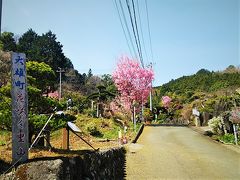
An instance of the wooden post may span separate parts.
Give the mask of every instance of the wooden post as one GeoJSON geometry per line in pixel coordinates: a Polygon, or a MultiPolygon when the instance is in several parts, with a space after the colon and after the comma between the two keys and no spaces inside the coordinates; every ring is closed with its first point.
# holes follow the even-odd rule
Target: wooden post
{"type": "Polygon", "coordinates": [[[62,141],[63,139],[62,144],[62,148],[68,150],[69,150],[69,128],[67,127],[62,129],[63,138],[62,141]]]}
{"type": "Polygon", "coordinates": [[[45,136],[44,134],[45,137],[44,146],[48,148],[51,148],[50,139],[50,131],[48,127],[46,131],[45,132],[45,136]]]}

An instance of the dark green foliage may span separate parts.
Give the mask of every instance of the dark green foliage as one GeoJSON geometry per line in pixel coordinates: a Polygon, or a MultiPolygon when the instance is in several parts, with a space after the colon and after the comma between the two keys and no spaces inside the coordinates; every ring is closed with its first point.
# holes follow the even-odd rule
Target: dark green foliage
{"type": "Polygon", "coordinates": [[[205,69],[203,69],[199,70],[196,74],[199,74],[197,75],[202,74],[204,75],[205,74],[210,74],[211,72],[210,71],[205,69]]]}
{"type": "Polygon", "coordinates": [[[144,111],[143,116],[145,121],[152,121],[153,120],[153,116],[154,116],[152,112],[149,108],[145,108],[144,111]]]}
{"type": "Polygon", "coordinates": [[[19,39],[18,46],[18,51],[20,52],[24,52],[29,60],[32,60],[36,58],[37,49],[38,49],[37,43],[39,39],[40,38],[36,32],[31,29],[30,29],[22,35],[19,39]]]}
{"type": "Polygon", "coordinates": [[[0,88],[2,85],[6,85],[9,81],[10,83],[10,77],[11,73],[10,75],[11,64],[10,57],[10,53],[7,53],[0,50],[0,70],[1,74],[0,79],[0,88]]]}
{"type": "Polygon", "coordinates": [[[71,68],[74,66],[68,62],[70,61],[65,57],[65,56],[62,51],[62,47],[63,47],[57,40],[56,35],[50,31],[40,36],[40,37],[36,43],[37,47],[38,46],[35,60],[42,62],[46,62],[45,63],[51,66],[54,71],[58,70],[58,67],[65,68],[71,68]]]}
{"type": "Polygon", "coordinates": [[[224,141],[222,142],[227,143],[234,144],[235,143],[235,139],[233,134],[224,134],[224,135],[219,137],[219,140],[224,141]]]}
{"type": "Polygon", "coordinates": [[[91,123],[89,123],[86,128],[87,128],[87,132],[88,131],[90,135],[100,137],[102,136],[101,132],[99,131],[96,125],[97,124],[91,123]]]}
{"type": "Polygon", "coordinates": [[[17,46],[14,38],[14,34],[10,32],[4,32],[1,34],[0,41],[2,48],[3,51],[15,51],[17,50],[17,46]]]}
{"type": "MultiPolygon", "coordinates": [[[[12,130],[11,129],[11,115],[12,117],[11,108],[11,99],[8,97],[2,95],[0,91],[0,129],[12,130]]],[[[0,90],[1,92],[1,87],[0,90]]]]}
{"type": "Polygon", "coordinates": [[[94,93],[89,96],[88,95],[88,99],[97,99],[101,102],[107,101],[107,100],[115,97],[115,94],[109,91],[107,91],[105,86],[99,85],[98,87],[97,85],[98,92],[94,93]]]}
{"type": "Polygon", "coordinates": [[[28,78],[30,85],[31,85],[41,90],[42,93],[47,93],[50,88],[48,87],[54,87],[56,76],[54,72],[50,66],[43,62],[39,63],[35,61],[28,61],[26,67],[27,65],[27,72],[28,78]]]}
{"type": "Polygon", "coordinates": [[[87,79],[91,78],[93,76],[91,68],[90,68],[88,72],[87,79]]]}
{"type": "MultiPolygon", "coordinates": [[[[29,124],[29,132],[30,138],[31,140],[33,135],[37,135],[46,123],[50,116],[50,113],[49,115],[43,114],[29,114],[28,120],[29,124]]],[[[54,115],[47,125],[47,129],[53,131],[61,128],[66,127],[66,123],[69,121],[73,121],[77,118],[76,117],[69,114],[64,114],[66,115],[54,115]]]]}
{"type": "Polygon", "coordinates": [[[10,89],[10,85],[6,85],[8,86],[4,86],[0,87],[0,129],[12,130],[11,129],[11,119],[12,115],[11,110],[11,98],[10,89]]]}
{"type": "Polygon", "coordinates": [[[195,92],[213,92],[221,89],[240,86],[240,72],[236,70],[236,71],[231,73],[215,72],[211,72],[207,70],[202,69],[195,74],[190,76],[184,76],[175,80],[171,80],[170,82],[163,85],[159,87],[160,93],[160,97],[165,94],[169,92],[170,92],[187,96],[186,97],[186,98],[190,98],[194,91],[195,92]]]}
{"type": "Polygon", "coordinates": [[[65,90],[66,92],[66,90],[73,91],[82,91],[83,88],[85,84],[86,80],[86,76],[81,74],[76,70],[72,68],[65,71],[67,72],[64,73],[63,80],[63,86],[65,90]]]}
{"type": "Polygon", "coordinates": [[[112,79],[112,76],[109,74],[105,74],[101,76],[101,80],[104,87],[105,86],[107,91],[114,93],[118,92],[117,91],[117,89],[112,79]]]}
{"type": "Polygon", "coordinates": [[[72,109],[70,110],[74,111],[75,107],[79,113],[82,113],[84,109],[88,107],[89,105],[90,107],[90,103],[87,101],[86,97],[77,92],[69,92],[71,91],[67,92],[66,91],[65,96],[67,99],[71,98],[72,102],[72,106],[71,104],[72,109]]]}
{"type": "Polygon", "coordinates": [[[73,68],[73,66],[71,62],[68,58],[67,59],[62,51],[62,47],[61,43],[57,41],[57,38],[55,34],[50,31],[40,36],[37,34],[31,29],[30,29],[20,37],[18,45],[18,50],[22,52],[26,53],[27,59],[30,60],[34,60],[40,62],[44,62],[50,66],[55,72],[58,70],[58,67],[69,69],[67,68],[73,68]]]}

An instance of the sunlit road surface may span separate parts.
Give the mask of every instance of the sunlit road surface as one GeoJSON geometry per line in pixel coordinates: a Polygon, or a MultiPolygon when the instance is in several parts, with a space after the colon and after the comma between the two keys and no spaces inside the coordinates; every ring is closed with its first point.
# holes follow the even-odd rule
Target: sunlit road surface
{"type": "Polygon", "coordinates": [[[128,147],[128,151],[126,161],[126,180],[138,180],[142,179],[146,180],[161,179],[180,179],[184,180],[189,179],[231,179],[236,179],[240,180],[240,151],[236,148],[231,148],[228,146],[215,142],[208,138],[203,136],[189,128],[185,127],[169,127],[160,126],[156,127],[145,127],[144,131],[139,139],[137,144],[132,144],[128,147]]]}

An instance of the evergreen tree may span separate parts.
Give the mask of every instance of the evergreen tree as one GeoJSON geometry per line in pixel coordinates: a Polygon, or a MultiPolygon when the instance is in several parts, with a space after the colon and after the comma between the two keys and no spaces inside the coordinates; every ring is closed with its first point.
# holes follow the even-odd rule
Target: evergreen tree
{"type": "Polygon", "coordinates": [[[3,52],[4,51],[14,51],[14,53],[17,49],[17,46],[15,41],[14,38],[14,34],[10,32],[3,32],[1,35],[0,39],[3,52]]]}

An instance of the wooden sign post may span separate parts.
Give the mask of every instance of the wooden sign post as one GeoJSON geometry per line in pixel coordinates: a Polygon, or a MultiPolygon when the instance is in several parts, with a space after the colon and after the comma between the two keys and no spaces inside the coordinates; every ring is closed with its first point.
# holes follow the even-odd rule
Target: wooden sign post
{"type": "Polygon", "coordinates": [[[12,66],[12,88],[11,92],[12,98],[12,161],[13,163],[26,161],[28,158],[28,149],[29,145],[28,138],[28,99],[27,95],[26,66],[26,58],[25,54],[21,53],[13,53],[11,54],[12,66]]]}

